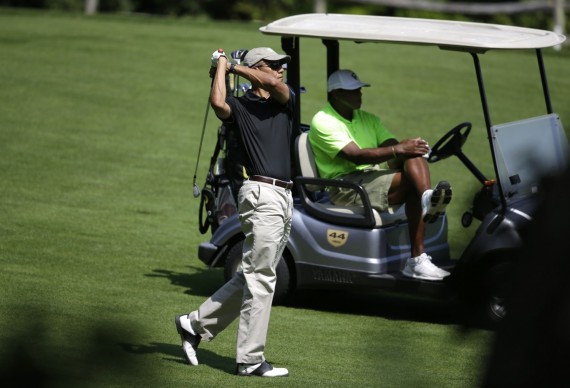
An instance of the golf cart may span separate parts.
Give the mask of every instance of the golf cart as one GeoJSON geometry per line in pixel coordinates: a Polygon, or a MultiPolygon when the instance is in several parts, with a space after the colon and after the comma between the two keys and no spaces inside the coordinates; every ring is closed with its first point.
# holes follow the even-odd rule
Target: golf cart
{"type": "MultiPolygon", "coordinates": [[[[482,317],[491,322],[499,322],[505,315],[503,297],[511,269],[516,262],[522,243],[522,231],[531,222],[540,197],[540,183],[543,176],[560,172],[566,167],[569,153],[568,143],[560,119],[552,110],[541,49],[561,44],[566,37],[551,32],[533,29],[465,22],[373,16],[328,14],[307,14],[283,18],[260,28],[262,33],[281,37],[282,49],[293,58],[287,69],[287,81],[298,97],[293,126],[300,132],[295,144],[296,173],[295,208],[289,242],[277,269],[277,283],[274,301],[278,303],[296,289],[369,286],[393,291],[433,296],[457,295],[481,308],[482,317]],[[300,38],[316,38],[323,42],[326,53],[326,77],[339,68],[340,40],[364,44],[385,42],[431,46],[461,52],[472,57],[495,174],[493,178],[486,177],[461,150],[473,128],[470,122],[463,122],[449,131],[433,145],[427,162],[435,163],[455,155],[480,183],[470,208],[462,218],[462,225],[468,227],[475,218],[481,222],[473,238],[459,258],[451,259],[447,235],[448,221],[445,214],[426,226],[425,247],[435,264],[452,272],[444,281],[434,282],[406,278],[400,273],[411,251],[404,205],[394,207],[381,214],[372,208],[363,187],[340,180],[327,180],[319,177],[307,136],[308,126],[300,121],[301,104],[300,63],[300,38]],[[501,124],[492,123],[486,96],[479,55],[494,49],[507,50],[535,49],[546,108],[544,115],[501,124]],[[338,206],[331,203],[324,188],[332,186],[351,187],[362,199],[363,206],[338,206]]],[[[216,201],[211,197],[202,208],[200,214],[205,211],[212,224],[212,238],[198,246],[199,259],[211,267],[223,267],[226,279],[230,278],[240,267],[243,238],[237,214],[232,214],[221,222],[215,222],[216,201]]]]}

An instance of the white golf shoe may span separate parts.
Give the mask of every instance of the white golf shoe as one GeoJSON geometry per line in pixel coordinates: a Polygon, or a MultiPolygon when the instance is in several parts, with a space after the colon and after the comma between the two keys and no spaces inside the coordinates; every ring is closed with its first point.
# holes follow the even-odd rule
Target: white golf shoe
{"type": "Polygon", "coordinates": [[[445,212],[446,206],[450,203],[452,196],[452,190],[450,184],[446,181],[440,181],[433,190],[431,189],[425,191],[422,195],[421,201],[422,211],[422,218],[424,222],[431,223],[435,222],[439,216],[445,212]]]}
{"type": "Polygon", "coordinates": [[[238,364],[236,372],[237,376],[246,376],[269,377],[287,377],[289,374],[287,368],[275,368],[268,362],[264,361],[264,362],[257,364],[238,364]]]}
{"type": "Polygon", "coordinates": [[[450,275],[450,273],[438,267],[431,262],[432,258],[428,255],[426,253],[422,253],[420,256],[409,258],[403,271],[402,272],[404,276],[417,279],[438,281],[450,275]]]}
{"type": "Polygon", "coordinates": [[[195,333],[190,324],[190,321],[187,314],[184,315],[180,315],[175,317],[175,322],[177,331],[180,335],[182,342],[182,349],[185,357],[188,363],[192,365],[198,365],[198,361],[196,351],[201,340],[201,337],[195,333]]]}

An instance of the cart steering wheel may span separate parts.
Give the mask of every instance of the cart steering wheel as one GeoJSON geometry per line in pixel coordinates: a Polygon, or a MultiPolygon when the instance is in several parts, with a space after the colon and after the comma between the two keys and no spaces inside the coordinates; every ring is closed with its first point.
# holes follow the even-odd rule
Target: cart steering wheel
{"type": "Polygon", "coordinates": [[[430,163],[434,163],[459,153],[467,138],[473,125],[469,122],[463,122],[450,130],[433,146],[427,160],[430,163]]]}

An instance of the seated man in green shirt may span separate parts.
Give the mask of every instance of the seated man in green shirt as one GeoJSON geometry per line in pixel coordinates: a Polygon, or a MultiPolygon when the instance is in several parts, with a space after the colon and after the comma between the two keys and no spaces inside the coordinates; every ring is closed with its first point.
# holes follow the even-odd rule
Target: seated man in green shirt
{"type": "MultiPolygon", "coordinates": [[[[404,203],[409,226],[409,233],[411,244],[411,256],[407,261],[403,273],[407,277],[429,280],[441,280],[450,273],[436,266],[431,261],[431,257],[425,253],[424,245],[425,223],[435,221],[451,200],[452,191],[448,182],[442,180],[432,191],[429,171],[425,157],[429,152],[428,143],[420,138],[398,141],[383,125],[379,117],[360,109],[362,102],[361,88],[371,85],[360,81],[355,73],[349,70],[339,70],[330,75],[328,82],[328,104],[314,116],[310,125],[309,138],[320,177],[353,181],[363,186],[369,195],[373,207],[379,211],[386,211],[389,206],[404,203]],[[383,168],[380,164],[388,165],[383,168]]],[[[352,204],[361,204],[354,192],[349,189],[330,188],[329,194],[332,202],[339,205],[352,204]]]]}

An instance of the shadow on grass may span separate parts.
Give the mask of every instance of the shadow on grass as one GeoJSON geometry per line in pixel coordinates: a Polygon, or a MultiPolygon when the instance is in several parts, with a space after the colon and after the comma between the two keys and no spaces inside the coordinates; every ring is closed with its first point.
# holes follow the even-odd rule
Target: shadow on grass
{"type": "Polygon", "coordinates": [[[208,297],[224,284],[222,269],[206,269],[192,266],[188,266],[189,270],[188,272],[178,272],[165,269],[154,269],[152,273],[143,276],[154,278],[164,278],[169,280],[172,285],[187,288],[185,292],[188,295],[208,297]]]}
{"type": "Polygon", "coordinates": [[[119,322],[103,321],[93,322],[83,330],[78,331],[66,326],[62,330],[60,321],[48,310],[20,311],[16,308],[18,320],[13,321],[14,331],[0,341],[0,380],[4,386],[22,387],[99,386],[106,386],[132,380],[132,376],[137,376],[142,380],[153,380],[155,371],[142,368],[120,349],[119,338],[128,339],[135,335],[131,327],[127,328],[119,322]]]}
{"type": "MultiPolygon", "coordinates": [[[[460,306],[451,301],[417,297],[412,295],[398,294],[370,289],[351,290],[341,289],[324,290],[312,289],[310,290],[298,290],[292,293],[283,305],[284,307],[341,313],[383,317],[392,320],[404,320],[443,324],[459,324],[467,326],[460,306]]],[[[206,269],[190,266],[188,272],[177,272],[164,269],[155,269],[152,273],[144,276],[169,279],[172,285],[187,288],[186,295],[209,297],[224,284],[222,269],[206,269]]]]}
{"type": "Polygon", "coordinates": [[[381,317],[391,320],[402,320],[442,324],[464,324],[460,307],[452,301],[423,298],[410,295],[400,295],[371,289],[367,290],[300,290],[291,295],[283,305],[286,307],[338,313],[381,317]]]}
{"type": "MultiPolygon", "coordinates": [[[[154,269],[151,274],[146,274],[145,277],[156,278],[163,278],[168,279],[173,286],[182,287],[186,289],[184,293],[188,295],[196,296],[209,297],[224,284],[222,269],[206,269],[192,266],[188,266],[188,272],[178,272],[165,269],[154,269]]],[[[183,356],[180,344],[163,343],[153,342],[146,345],[127,343],[122,343],[121,346],[126,352],[139,355],[144,354],[160,354],[164,355],[163,359],[165,360],[187,365],[187,363],[183,356]]],[[[225,372],[230,374],[234,374],[235,362],[234,358],[223,356],[203,348],[200,348],[199,355],[200,359],[200,363],[225,372]]]]}
{"type": "MultiPolygon", "coordinates": [[[[138,355],[151,354],[162,354],[164,360],[186,365],[188,365],[183,355],[182,350],[180,345],[176,344],[153,342],[147,345],[140,345],[124,343],[120,344],[123,349],[124,350],[129,353],[138,355]]],[[[199,360],[201,364],[205,364],[209,367],[221,370],[230,374],[234,374],[235,359],[230,357],[222,356],[204,348],[200,348],[199,353],[199,360]]]]}

